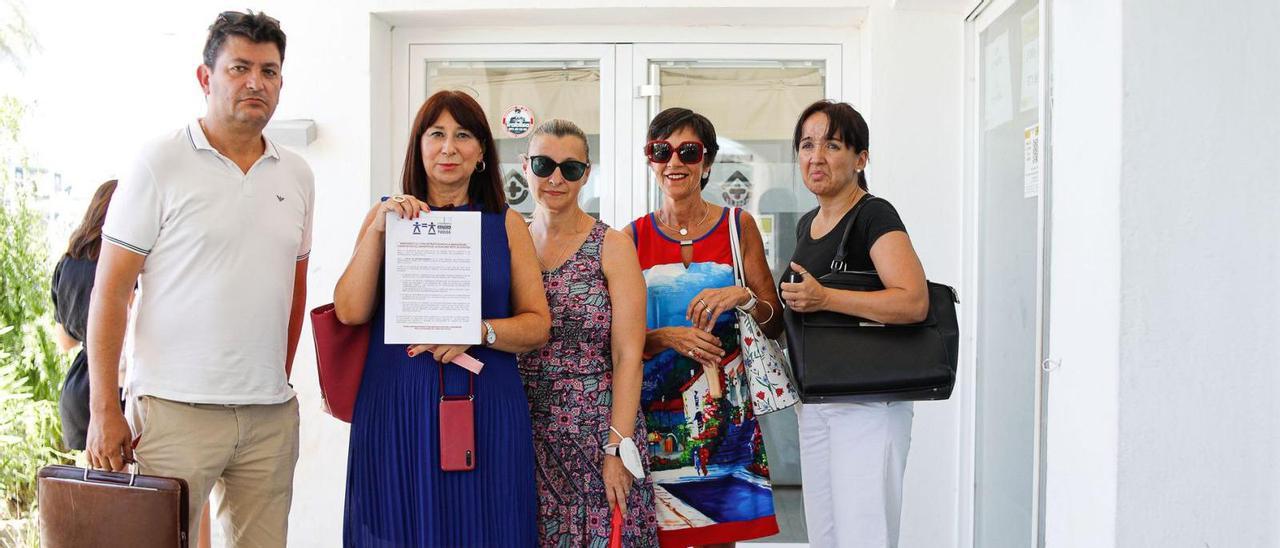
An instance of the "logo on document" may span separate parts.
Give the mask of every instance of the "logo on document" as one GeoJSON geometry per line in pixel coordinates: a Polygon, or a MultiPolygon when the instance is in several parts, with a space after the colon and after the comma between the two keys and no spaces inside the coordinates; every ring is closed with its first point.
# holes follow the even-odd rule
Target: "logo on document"
{"type": "Polygon", "coordinates": [[[278,202],[283,202],[285,198],[282,196],[277,194],[276,196],[278,200],[278,202]]]}
{"type": "Polygon", "coordinates": [[[413,235],[422,235],[425,230],[425,235],[431,236],[434,235],[452,235],[452,222],[446,218],[438,221],[419,222],[415,221],[413,227],[413,235]]]}

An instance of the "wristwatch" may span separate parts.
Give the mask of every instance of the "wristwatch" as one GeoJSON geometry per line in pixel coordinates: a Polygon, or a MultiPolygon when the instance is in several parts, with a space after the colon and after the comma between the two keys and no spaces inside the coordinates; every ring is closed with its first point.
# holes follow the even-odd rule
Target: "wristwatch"
{"type": "Polygon", "coordinates": [[[484,346],[491,346],[495,344],[497,339],[495,330],[489,322],[485,320],[481,320],[485,329],[484,346]]]}

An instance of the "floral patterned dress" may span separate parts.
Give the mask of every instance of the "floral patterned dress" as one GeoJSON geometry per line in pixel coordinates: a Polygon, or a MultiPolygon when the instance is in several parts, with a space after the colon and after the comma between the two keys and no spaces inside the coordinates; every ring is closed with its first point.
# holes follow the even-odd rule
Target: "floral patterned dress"
{"type": "MultiPolygon", "coordinates": [[[[533,429],[539,509],[539,537],[541,546],[582,547],[604,547],[609,544],[611,516],[602,476],[603,445],[607,442],[612,409],[611,301],[600,258],[608,226],[598,221],[583,244],[562,266],[542,274],[552,317],[550,340],[543,348],[520,356],[518,362],[529,403],[533,429]]],[[[623,530],[623,545],[629,547],[657,546],[652,480],[647,477],[635,482],[628,498],[623,530]]],[[[637,412],[633,437],[647,467],[646,431],[642,413],[637,412]]]]}

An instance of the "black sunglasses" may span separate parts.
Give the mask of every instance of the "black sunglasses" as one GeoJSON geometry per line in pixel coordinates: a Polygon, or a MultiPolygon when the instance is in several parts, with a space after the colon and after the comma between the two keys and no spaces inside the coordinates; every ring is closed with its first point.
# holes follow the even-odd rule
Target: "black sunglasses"
{"type": "Polygon", "coordinates": [[[694,141],[688,141],[675,145],[665,140],[653,140],[645,144],[644,154],[651,162],[663,164],[668,163],[674,155],[678,156],[681,162],[687,165],[699,164],[703,161],[706,150],[702,143],[694,141]]]}
{"type": "Polygon", "coordinates": [[[568,181],[576,182],[582,178],[589,167],[589,164],[574,160],[567,160],[563,162],[556,162],[547,156],[541,155],[529,157],[530,168],[534,175],[541,177],[548,177],[552,175],[557,168],[559,168],[563,177],[568,181]]]}

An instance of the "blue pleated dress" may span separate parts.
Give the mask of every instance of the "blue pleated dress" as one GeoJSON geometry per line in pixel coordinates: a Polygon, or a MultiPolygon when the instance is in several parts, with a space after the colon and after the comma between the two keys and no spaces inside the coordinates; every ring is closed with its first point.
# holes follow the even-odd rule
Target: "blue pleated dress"
{"type": "MultiPolygon", "coordinates": [[[[475,381],[476,469],[469,472],[441,472],[439,465],[437,418],[440,392],[438,364],[428,352],[410,359],[403,344],[382,345],[384,309],[380,304],[371,321],[371,342],[351,427],[345,510],[344,545],[351,547],[398,547],[471,546],[535,547],[537,540],[535,471],[529,409],[514,354],[474,345],[468,352],[486,365],[475,381]]],[[[482,214],[482,317],[489,318],[511,317],[511,266],[504,212],[482,214]]],[[[448,395],[466,394],[468,372],[455,365],[446,365],[445,382],[448,395]]]]}

